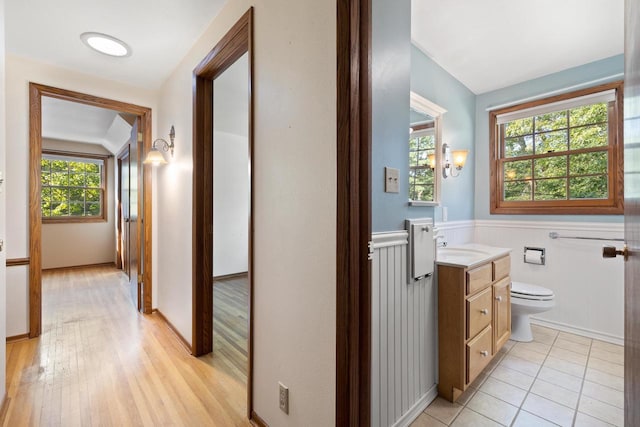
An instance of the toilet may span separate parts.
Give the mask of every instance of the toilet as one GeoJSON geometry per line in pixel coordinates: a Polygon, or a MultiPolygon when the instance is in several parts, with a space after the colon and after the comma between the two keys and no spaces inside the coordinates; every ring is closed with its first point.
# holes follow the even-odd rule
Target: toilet
{"type": "Polygon", "coordinates": [[[530,315],[536,314],[548,311],[555,305],[554,294],[551,290],[540,286],[521,282],[513,281],[511,287],[511,314],[512,324],[511,339],[515,341],[525,342],[529,342],[533,341],[533,337],[530,322],[530,315]]]}

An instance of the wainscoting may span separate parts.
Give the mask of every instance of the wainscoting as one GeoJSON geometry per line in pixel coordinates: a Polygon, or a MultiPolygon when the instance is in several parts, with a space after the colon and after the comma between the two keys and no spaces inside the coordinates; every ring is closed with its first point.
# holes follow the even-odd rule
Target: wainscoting
{"type": "Polygon", "coordinates": [[[372,427],[393,426],[408,426],[436,396],[437,350],[437,323],[436,288],[432,276],[407,285],[407,258],[408,236],[406,231],[373,234],[374,251],[372,269],[372,370],[371,423],[372,427]]]}

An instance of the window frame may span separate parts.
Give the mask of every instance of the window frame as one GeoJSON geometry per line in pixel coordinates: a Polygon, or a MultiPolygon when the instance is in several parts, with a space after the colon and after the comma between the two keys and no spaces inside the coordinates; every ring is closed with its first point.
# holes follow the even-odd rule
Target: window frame
{"type": "MultiPolygon", "coordinates": [[[[41,159],[48,155],[60,157],[68,157],[70,162],[74,159],[86,159],[99,160],[103,162],[101,170],[101,186],[99,189],[101,193],[101,215],[97,216],[72,216],[46,217],[42,215],[42,209],[40,206],[42,224],[80,223],[108,222],[107,202],[108,168],[108,163],[109,155],[105,155],[86,153],[81,153],[48,149],[42,149],[41,159]]],[[[42,201],[42,191],[49,186],[40,185],[40,198],[42,201]]],[[[42,172],[40,169],[39,175],[42,179],[42,172]]]]}
{"type": "MultiPolygon", "coordinates": [[[[433,152],[437,157],[438,147],[438,140],[436,120],[435,118],[432,122],[413,126],[414,132],[409,135],[409,142],[413,139],[428,135],[433,136],[433,152]]],[[[425,200],[413,199],[409,196],[410,205],[417,206],[437,206],[439,203],[439,191],[435,168],[432,171],[434,175],[433,180],[433,200],[425,200]]],[[[409,166],[409,193],[411,196],[411,188],[414,183],[412,183],[410,178],[412,170],[422,170],[431,169],[428,163],[421,166],[413,166],[410,161],[409,166]]],[[[414,152],[418,153],[422,151],[431,151],[431,149],[426,149],[424,150],[414,150],[414,152]]]]}
{"type": "Polygon", "coordinates": [[[490,150],[490,214],[564,214],[587,215],[618,215],[624,213],[623,136],[623,81],[609,83],[524,103],[489,112],[490,150]],[[590,148],[562,152],[527,155],[517,158],[524,160],[574,154],[592,151],[606,151],[608,155],[608,199],[589,199],[530,201],[504,201],[504,190],[503,164],[506,159],[511,160],[515,158],[504,158],[504,137],[499,129],[498,117],[504,114],[606,91],[615,89],[615,100],[608,104],[608,137],[609,143],[606,150],[590,148]]]}

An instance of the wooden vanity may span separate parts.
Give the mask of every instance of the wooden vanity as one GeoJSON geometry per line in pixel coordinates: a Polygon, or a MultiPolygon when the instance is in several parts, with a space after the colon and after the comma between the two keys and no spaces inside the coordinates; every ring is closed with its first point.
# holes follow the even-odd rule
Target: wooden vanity
{"type": "MultiPolygon", "coordinates": [[[[465,261],[463,249],[451,249],[451,253],[457,251],[458,255],[438,260],[437,278],[438,282],[439,380],[438,391],[440,396],[452,402],[456,400],[490,362],[510,336],[511,331],[510,298],[510,249],[483,247],[484,257],[479,251],[473,252],[465,261]]],[[[472,245],[477,248],[482,246],[472,245]]]]}

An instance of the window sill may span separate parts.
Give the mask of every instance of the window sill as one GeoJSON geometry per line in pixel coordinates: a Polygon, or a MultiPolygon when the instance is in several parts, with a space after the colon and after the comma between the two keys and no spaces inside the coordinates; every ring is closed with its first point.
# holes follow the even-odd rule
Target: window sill
{"type": "Polygon", "coordinates": [[[107,218],[103,217],[98,217],[94,218],[54,218],[56,219],[50,218],[42,218],[42,224],[59,224],[82,223],[92,223],[107,222],[107,218]]]}
{"type": "Polygon", "coordinates": [[[441,205],[439,204],[441,203],[437,202],[419,201],[409,200],[408,204],[409,206],[420,207],[435,207],[441,205]]]}

